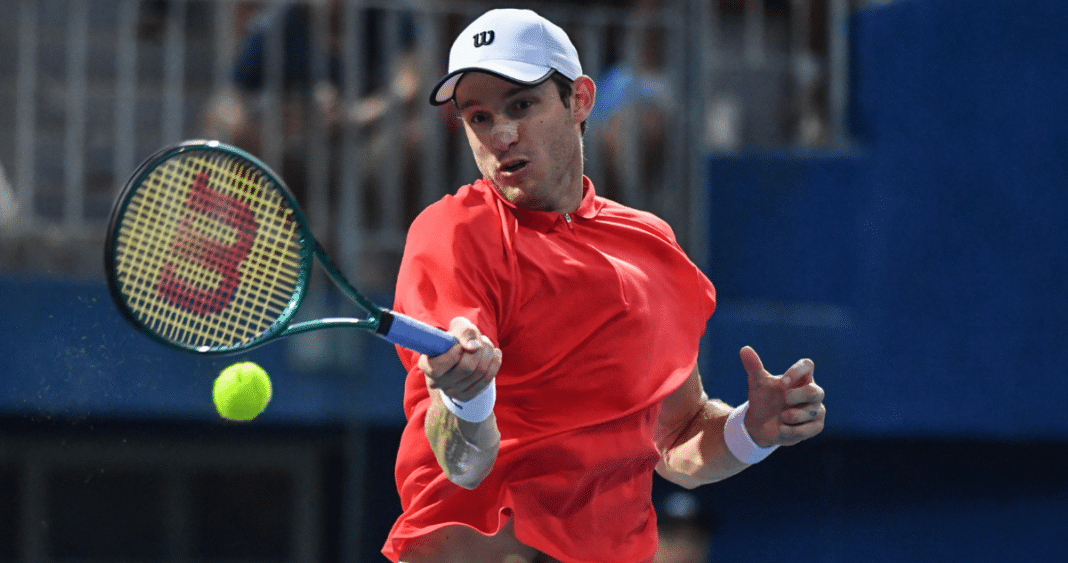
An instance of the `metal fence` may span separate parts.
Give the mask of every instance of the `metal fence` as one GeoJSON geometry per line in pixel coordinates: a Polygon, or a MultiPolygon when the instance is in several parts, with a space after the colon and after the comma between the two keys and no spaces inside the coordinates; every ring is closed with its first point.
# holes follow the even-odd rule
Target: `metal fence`
{"type": "MultiPolygon", "coordinates": [[[[0,147],[0,272],[71,276],[99,276],[100,248],[111,202],[136,163],[160,147],[189,138],[211,137],[243,146],[277,169],[301,200],[317,234],[359,285],[388,291],[408,224],[421,208],[478,176],[463,133],[449,107],[435,108],[426,103],[429,88],[443,71],[451,38],[489,5],[462,1],[305,0],[301,2],[214,0],[18,0],[0,3],[0,18],[8,23],[0,41],[0,147]]],[[[516,3],[537,10],[566,28],[578,47],[586,72],[598,82],[598,105],[585,140],[588,172],[602,194],[661,215],[673,226],[681,243],[700,264],[706,251],[706,162],[709,152],[764,148],[836,148],[846,143],[847,45],[848,0],[607,0],[603,2],[516,3]]]]}

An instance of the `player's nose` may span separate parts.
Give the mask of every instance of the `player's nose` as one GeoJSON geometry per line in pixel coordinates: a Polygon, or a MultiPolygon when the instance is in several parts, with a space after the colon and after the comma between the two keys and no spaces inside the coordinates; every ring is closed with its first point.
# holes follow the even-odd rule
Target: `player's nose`
{"type": "Polygon", "coordinates": [[[518,139],[518,124],[513,121],[505,121],[496,124],[491,131],[491,140],[495,149],[502,151],[506,150],[514,144],[518,139]]]}

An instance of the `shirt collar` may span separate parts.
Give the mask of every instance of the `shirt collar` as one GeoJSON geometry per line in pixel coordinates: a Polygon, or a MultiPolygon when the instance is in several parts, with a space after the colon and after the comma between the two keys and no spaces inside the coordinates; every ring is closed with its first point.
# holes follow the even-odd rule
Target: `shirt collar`
{"type": "MultiPolygon", "coordinates": [[[[489,181],[484,178],[475,183],[478,188],[492,193],[496,198],[518,221],[520,225],[543,232],[548,232],[559,222],[565,222],[564,214],[555,212],[520,209],[500,195],[489,181]]],[[[591,180],[583,175],[583,198],[578,208],[573,212],[569,214],[572,218],[591,219],[595,218],[605,203],[597,198],[595,188],[591,180]]]]}

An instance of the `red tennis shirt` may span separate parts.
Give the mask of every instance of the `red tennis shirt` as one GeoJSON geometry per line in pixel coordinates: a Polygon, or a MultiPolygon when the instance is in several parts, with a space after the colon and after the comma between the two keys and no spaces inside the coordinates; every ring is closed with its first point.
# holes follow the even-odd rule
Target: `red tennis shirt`
{"type": "Polygon", "coordinates": [[[408,422],[398,451],[396,478],[404,512],[391,531],[382,553],[397,562],[408,541],[446,524],[464,524],[491,536],[511,517],[518,540],[566,563],[633,563],[651,560],[657,544],[654,510],[651,501],[652,474],[659,457],[652,438],[661,401],[683,383],[696,365],[700,338],[715,307],[715,288],[679,247],[668,225],[654,216],[596,196],[592,183],[584,178],[584,198],[579,208],[569,215],[516,209],[483,179],[428,207],[411,226],[400,270],[394,304],[398,311],[444,328],[458,315],[469,319],[503,351],[503,362],[496,379],[497,398],[494,410],[501,435],[500,451],[492,471],[474,491],[451,484],[440,470],[424,432],[424,418],[431,400],[415,353],[398,347],[399,356],[408,370],[404,406],[408,422]]]}

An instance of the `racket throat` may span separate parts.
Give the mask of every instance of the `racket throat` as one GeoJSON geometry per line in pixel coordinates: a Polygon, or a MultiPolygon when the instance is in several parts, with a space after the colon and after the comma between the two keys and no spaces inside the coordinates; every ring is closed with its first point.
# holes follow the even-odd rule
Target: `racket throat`
{"type": "Polygon", "coordinates": [[[376,334],[384,338],[387,338],[393,325],[394,319],[394,314],[392,311],[383,309],[380,313],[377,324],[374,331],[376,334]]]}

